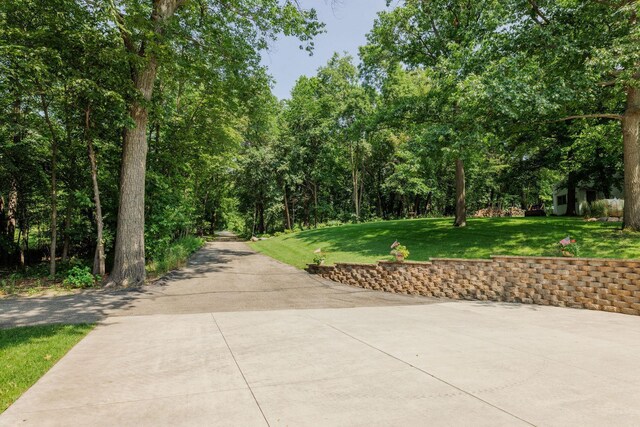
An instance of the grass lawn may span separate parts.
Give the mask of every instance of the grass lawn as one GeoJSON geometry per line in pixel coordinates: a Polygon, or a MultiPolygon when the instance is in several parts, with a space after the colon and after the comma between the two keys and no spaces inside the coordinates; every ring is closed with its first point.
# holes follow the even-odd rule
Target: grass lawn
{"type": "Polygon", "coordinates": [[[92,329],[94,325],[81,324],[77,325],[51,325],[22,327],[0,330],[0,413],[5,410],[43,375],[63,356],[92,329]]]}
{"type": "Polygon", "coordinates": [[[620,223],[585,222],[581,218],[533,217],[529,218],[469,218],[467,227],[457,228],[452,226],[452,219],[444,218],[386,221],[317,229],[279,236],[250,244],[254,249],[288,264],[301,268],[312,262],[314,249],[320,248],[327,253],[326,263],[345,262],[373,263],[381,259],[390,259],[390,246],[396,239],[408,247],[411,253],[408,259],[414,261],[424,261],[431,257],[487,258],[491,255],[555,256],[554,244],[568,235],[577,240],[580,246],[580,257],[620,258],[640,258],[640,234],[620,231],[620,223]]]}

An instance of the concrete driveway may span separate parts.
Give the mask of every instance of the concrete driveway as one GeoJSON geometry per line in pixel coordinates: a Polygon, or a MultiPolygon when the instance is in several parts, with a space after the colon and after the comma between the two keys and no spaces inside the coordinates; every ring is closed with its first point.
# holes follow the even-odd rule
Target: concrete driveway
{"type": "MultiPolygon", "coordinates": [[[[211,243],[193,259],[193,264],[164,281],[136,294],[109,294],[98,303],[100,324],[0,417],[0,425],[68,426],[255,425],[475,425],[640,425],[640,317],[558,308],[470,302],[450,302],[371,292],[322,281],[249,250],[242,242],[211,243]]],[[[16,299],[9,315],[0,303],[0,319],[6,324],[20,324],[13,314],[22,307],[31,322],[42,322],[42,312],[68,322],[74,318],[71,308],[60,314],[51,302],[35,308],[16,299]]],[[[92,312],[90,303],[76,302],[82,315],[92,312]]]]}

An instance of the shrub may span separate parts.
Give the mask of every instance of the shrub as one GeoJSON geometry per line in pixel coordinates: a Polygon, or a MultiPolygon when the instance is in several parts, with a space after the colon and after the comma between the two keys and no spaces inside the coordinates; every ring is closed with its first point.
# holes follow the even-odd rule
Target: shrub
{"type": "Polygon", "coordinates": [[[343,223],[341,221],[337,220],[330,220],[326,222],[327,227],[332,227],[341,226],[343,223]]]}
{"type": "Polygon", "coordinates": [[[392,251],[390,252],[392,256],[396,257],[400,256],[405,259],[409,257],[410,253],[407,247],[403,245],[402,245],[396,240],[391,246],[392,251]]]}
{"type": "Polygon", "coordinates": [[[317,265],[322,265],[326,259],[326,254],[319,248],[314,251],[315,257],[314,255],[313,262],[317,265]]]}
{"type": "Polygon", "coordinates": [[[608,204],[606,200],[598,200],[591,203],[590,208],[591,215],[594,217],[609,217],[609,208],[608,204]]]}
{"type": "Polygon", "coordinates": [[[591,206],[589,203],[585,202],[581,202],[579,206],[579,213],[588,218],[591,217],[591,206]]]}
{"type": "Polygon", "coordinates": [[[66,278],[64,279],[63,284],[64,286],[76,288],[86,288],[91,287],[96,283],[96,279],[91,272],[90,268],[86,266],[74,266],[68,273],[66,278]]]}
{"type": "Polygon", "coordinates": [[[172,270],[185,266],[190,255],[202,247],[204,243],[204,239],[192,236],[188,236],[179,239],[170,244],[167,248],[157,255],[147,267],[147,271],[150,276],[158,276],[166,273],[172,270]]]}

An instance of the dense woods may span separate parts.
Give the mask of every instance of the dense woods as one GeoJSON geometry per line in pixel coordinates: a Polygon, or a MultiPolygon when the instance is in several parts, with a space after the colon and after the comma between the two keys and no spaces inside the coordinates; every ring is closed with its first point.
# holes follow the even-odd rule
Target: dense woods
{"type": "Polygon", "coordinates": [[[47,261],[54,276],[57,264],[73,257],[92,261],[94,274],[111,273],[106,282],[123,287],[145,281],[145,264],[179,237],[227,228],[249,235],[312,227],[336,221],[350,222],[423,216],[452,216],[451,225],[464,226],[467,213],[490,206],[551,205],[554,186],[566,186],[570,206],[578,185],[592,185],[606,196],[616,187],[625,194],[625,227],[640,231],[640,45],[638,23],[639,2],[630,0],[482,0],[478,1],[404,0],[380,13],[357,59],[338,53],[313,76],[301,76],[286,101],[271,95],[269,72],[260,65],[260,54],[278,34],[293,35],[311,52],[313,37],[323,30],[313,10],[303,10],[296,2],[272,0],[117,0],[109,3],[86,0],[9,0],[0,4],[0,264],[14,268],[47,261]]]}

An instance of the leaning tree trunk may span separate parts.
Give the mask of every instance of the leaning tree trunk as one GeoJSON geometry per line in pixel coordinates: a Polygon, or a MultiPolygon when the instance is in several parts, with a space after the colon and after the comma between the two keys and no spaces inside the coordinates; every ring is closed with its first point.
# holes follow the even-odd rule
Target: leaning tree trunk
{"type": "Polygon", "coordinates": [[[464,164],[461,158],[457,158],[456,161],[456,172],[455,176],[456,182],[456,206],[454,227],[462,227],[466,226],[466,193],[464,164]]]}
{"type": "Polygon", "coordinates": [[[640,89],[631,87],[627,91],[627,100],[626,111],[622,119],[623,135],[624,165],[624,224],[625,228],[636,231],[640,231],[640,143],[639,139],[640,121],[640,89]]]}
{"type": "Polygon", "coordinates": [[[106,271],[105,264],[105,257],[103,233],[103,219],[101,205],[99,188],[97,174],[97,165],[95,153],[92,140],[89,132],[90,126],[90,107],[85,110],[85,137],[87,144],[89,161],[90,161],[92,183],[94,196],[96,224],[97,228],[97,241],[94,255],[93,270],[94,275],[104,276],[106,271]]]}
{"type": "Polygon", "coordinates": [[[289,208],[289,204],[287,194],[287,190],[286,186],[287,185],[283,186],[284,207],[285,219],[285,227],[286,229],[290,229],[292,228],[291,219],[289,208]]]}

